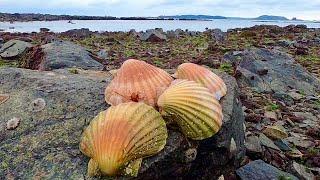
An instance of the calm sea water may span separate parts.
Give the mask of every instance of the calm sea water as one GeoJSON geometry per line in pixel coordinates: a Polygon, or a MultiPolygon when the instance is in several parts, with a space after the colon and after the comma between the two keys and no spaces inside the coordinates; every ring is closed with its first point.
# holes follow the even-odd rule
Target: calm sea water
{"type": "Polygon", "coordinates": [[[72,29],[88,28],[92,31],[128,31],[131,29],[135,29],[139,31],[155,28],[162,28],[165,30],[174,30],[180,28],[184,30],[187,29],[193,31],[204,31],[206,27],[211,29],[215,28],[219,28],[224,31],[234,28],[238,28],[251,27],[255,25],[277,25],[283,27],[292,24],[304,24],[311,28],[320,28],[320,22],[302,21],[266,21],[244,20],[223,20],[201,21],[185,21],[173,20],[175,21],[167,20],[142,20],[144,21],[138,20],[80,20],[78,21],[71,21],[74,23],[72,24],[67,21],[45,21],[23,22],[14,22],[12,25],[8,22],[0,22],[0,29],[7,32],[39,32],[39,28],[48,28],[54,32],[63,32],[72,29]]]}

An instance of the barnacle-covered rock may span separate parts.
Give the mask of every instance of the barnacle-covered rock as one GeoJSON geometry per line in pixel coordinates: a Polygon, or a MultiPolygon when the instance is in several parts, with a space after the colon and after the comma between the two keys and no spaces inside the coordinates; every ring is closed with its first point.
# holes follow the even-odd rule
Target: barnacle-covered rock
{"type": "Polygon", "coordinates": [[[214,94],[215,98],[219,100],[221,99],[221,97],[225,96],[227,91],[227,88],[223,80],[218,76],[211,71],[199,65],[191,63],[184,63],[179,66],[178,67],[176,73],[173,75],[178,79],[185,79],[194,81],[199,83],[208,88],[210,92],[214,94]]]}
{"type": "Polygon", "coordinates": [[[158,102],[159,109],[161,114],[167,119],[175,121],[178,125],[183,133],[188,137],[196,140],[200,140],[211,137],[218,132],[222,124],[223,115],[222,113],[222,109],[219,103],[209,91],[208,89],[193,81],[183,80],[175,80],[169,88],[159,97],[158,102]]]}
{"type": "Polygon", "coordinates": [[[121,174],[126,175],[137,175],[142,159],[143,158],[156,154],[163,149],[166,143],[167,134],[166,125],[160,114],[154,109],[152,107],[142,103],[129,102],[110,107],[108,110],[102,112],[94,118],[83,134],[80,145],[80,148],[83,153],[91,158],[88,167],[88,174],[92,176],[95,175],[99,171],[104,175],[117,175],[121,174]]]}
{"type": "Polygon", "coordinates": [[[115,77],[106,89],[105,96],[106,102],[112,105],[117,105],[121,103],[128,102],[143,102],[154,107],[156,103],[159,96],[170,84],[173,80],[170,75],[163,70],[139,60],[129,59],[123,63],[121,67],[117,72],[115,77]]]}

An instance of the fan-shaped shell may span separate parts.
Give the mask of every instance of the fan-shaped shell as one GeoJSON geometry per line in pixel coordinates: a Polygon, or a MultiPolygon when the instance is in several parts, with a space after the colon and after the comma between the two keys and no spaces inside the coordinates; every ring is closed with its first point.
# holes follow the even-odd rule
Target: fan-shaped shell
{"type": "Polygon", "coordinates": [[[116,105],[121,103],[133,101],[136,102],[140,102],[140,101],[152,106],[155,106],[158,98],[161,93],[169,86],[173,79],[168,73],[163,70],[139,60],[129,59],[123,63],[121,67],[117,72],[115,77],[106,89],[105,96],[106,102],[112,105],[116,105]]]}
{"type": "Polygon", "coordinates": [[[175,74],[173,75],[178,79],[185,79],[194,81],[199,83],[208,88],[211,93],[213,93],[216,98],[216,99],[220,100],[225,94],[226,96],[227,88],[223,80],[218,76],[208,69],[199,65],[191,63],[184,63],[180,65],[179,65],[175,74]]]}
{"type": "Polygon", "coordinates": [[[155,154],[162,150],[166,143],[167,134],[166,125],[159,112],[158,112],[152,107],[142,103],[129,102],[110,107],[108,110],[102,112],[92,120],[90,124],[83,133],[80,145],[80,150],[87,156],[91,158],[88,168],[88,175],[95,175],[98,170],[103,174],[107,175],[130,174],[136,175],[141,162],[141,158],[150,156],[155,154]]]}
{"type": "Polygon", "coordinates": [[[209,91],[206,87],[201,86],[200,84],[193,81],[183,80],[175,80],[169,88],[159,97],[158,101],[158,105],[161,113],[165,119],[172,120],[176,122],[184,134],[191,139],[200,140],[211,137],[213,135],[218,132],[222,124],[222,120],[223,116],[221,107],[219,103],[209,91]]]}

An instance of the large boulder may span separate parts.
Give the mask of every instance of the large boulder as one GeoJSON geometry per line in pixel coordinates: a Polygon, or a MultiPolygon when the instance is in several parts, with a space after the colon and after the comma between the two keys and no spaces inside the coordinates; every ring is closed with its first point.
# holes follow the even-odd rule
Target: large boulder
{"type": "Polygon", "coordinates": [[[316,93],[320,91],[320,81],[295,61],[292,57],[285,53],[275,50],[262,49],[252,48],[253,49],[248,49],[241,52],[232,52],[225,55],[224,61],[234,64],[237,68],[238,81],[241,86],[250,86],[261,92],[278,92],[276,93],[285,92],[294,89],[306,94],[307,95],[316,95],[316,93]]]}
{"type": "Polygon", "coordinates": [[[44,55],[44,56],[40,65],[40,70],[49,70],[65,68],[78,67],[76,68],[88,69],[101,70],[103,69],[103,65],[92,58],[92,56],[90,52],[85,49],[85,48],[68,41],[54,41],[54,42],[47,44],[43,45],[41,48],[43,49],[44,55]]]}
{"type": "MultiPolygon", "coordinates": [[[[104,88],[110,81],[111,75],[105,72],[91,71],[70,71],[62,69],[51,72],[30,70],[14,68],[1,68],[0,73],[0,95],[10,98],[0,102],[0,177],[28,179],[33,178],[60,178],[85,179],[86,175],[88,159],[79,150],[79,141],[83,130],[94,116],[108,107],[104,100],[104,88]]],[[[208,139],[201,141],[193,141],[185,138],[180,132],[173,128],[169,128],[169,136],[165,149],[155,156],[144,159],[137,179],[150,179],[177,178],[181,177],[197,179],[218,177],[223,171],[227,170],[227,165],[238,164],[244,154],[244,128],[243,123],[244,119],[240,103],[238,99],[238,88],[234,78],[222,73],[221,75],[228,87],[228,93],[221,101],[224,116],[223,125],[219,133],[208,139]]]]}
{"type": "MultiPolygon", "coordinates": [[[[30,43],[18,40],[11,40],[2,45],[2,46],[0,50],[0,56],[4,59],[11,59],[15,58],[20,57],[29,49],[32,47],[32,43],[31,45],[30,43]]],[[[1,45],[1,41],[0,43],[1,45]]]]}

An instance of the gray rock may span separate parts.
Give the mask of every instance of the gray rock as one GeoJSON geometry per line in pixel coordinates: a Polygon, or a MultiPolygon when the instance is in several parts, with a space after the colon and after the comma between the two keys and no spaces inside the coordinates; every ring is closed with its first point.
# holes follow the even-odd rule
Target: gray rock
{"type": "Polygon", "coordinates": [[[209,31],[211,31],[211,36],[213,40],[217,42],[222,43],[225,41],[226,37],[226,33],[225,33],[220,29],[214,29],[209,31]]]}
{"type": "Polygon", "coordinates": [[[252,154],[258,154],[262,153],[263,150],[261,145],[260,142],[259,137],[255,136],[250,136],[246,138],[246,140],[245,144],[247,153],[252,154]]]}
{"type": "Polygon", "coordinates": [[[97,54],[98,57],[102,59],[108,59],[108,53],[106,49],[101,49],[97,54]]]}
{"type": "Polygon", "coordinates": [[[272,50],[252,48],[244,51],[240,54],[235,57],[232,52],[225,55],[224,61],[231,63],[237,66],[238,82],[241,86],[250,86],[256,89],[260,92],[283,92],[287,93],[291,89],[295,89],[308,95],[313,95],[320,91],[320,81],[314,76],[306,70],[300,65],[295,62],[289,55],[276,50],[272,50]],[[258,69],[268,69],[268,73],[262,76],[258,74],[258,69]]]}
{"type": "Polygon", "coordinates": [[[9,59],[19,57],[21,57],[26,51],[32,47],[32,43],[31,45],[30,43],[18,40],[11,40],[2,45],[2,46],[0,50],[0,56],[5,59],[9,59]]]}
{"type": "Polygon", "coordinates": [[[299,164],[294,161],[290,164],[289,170],[290,168],[290,172],[301,179],[306,180],[314,180],[315,178],[315,177],[311,172],[307,172],[307,167],[301,164],[299,164]]]}
{"type": "Polygon", "coordinates": [[[2,47],[4,42],[3,38],[0,38],[0,50],[1,48],[2,47]]]}
{"type": "Polygon", "coordinates": [[[40,69],[43,70],[49,70],[65,68],[78,67],[76,68],[88,69],[101,70],[103,69],[103,65],[96,61],[91,57],[91,53],[89,52],[84,48],[71,42],[67,41],[54,41],[54,42],[47,44],[43,45],[42,48],[45,55],[44,56],[43,60],[40,65],[40,69]]]}
{"type": "Polygon", "coordinates": [[[92,35],[94,33],[92,32],[87,28],[82,28],[80,29],[75,29],[69,30],[65,32],[61,33],[63,35],[76,38],[86,38],[92,35]]]}
{"type": "Polygon", "coordinates": [[[161,32],[162,31],[152,30],[147,30],[146,32],[141,34],[140,39],[140,40],[144,41],[155,42],[159,42],[166,41],[167,39],[166,35],[161,32]]]}
{"type": "Polygon", "coordinates": [[[274,140],[274,144],[278,147],[281,149],[279,150],[287,151],[291,151],[292,150],[290,146],[289,147],[288,142],[282,139],[280,139],[275,141],[274,140]]]}
{"type": "Polygon", "coordinates": [[[169,38],[179,38],[180,37],[179,33],[176,33],[176,31],[171,30],[166,32],[166,36],[169,38]]]}
{"type": "Polygon", "coordinates": [[[262,145],[276,150],[281,151],[274,143],[273,141],[262,133],[260,133],[259,138],[260,141],[262,145]]]}
{"type": "MultiPolygon", "coordinates": [[[[107,108],[104,98],[104,88],[110,81],[111,75],[104,72],[88,71],[81,71],[77,74],[73,74],[63,69],[50,72],[44,72],[13,68],[0,68],[0,94],[9,94],[10,98],[0,105],[0,152],[0,177],[14,177],[24,179],[40,178],[77,179],[86,179],[87,164],[89,159],[79,151],[79,141],[83,130],[94,116],[107,108]],[[12,130],[6,130],[6,122],[14,117],[21,119],[19,126],[12,130]]],[[[222,76],[228,87],[228,94],[221,100],[224,116],[223,125],[219,133],[211,138],[201,141],[193,141],[185,138],[181,133],[176,130],[169,129],[169,136],[165,149],[155,156],[144,159],[137,179],[147,179],[179,178],[184,177],[198,179],[205,177],[218,177],[220,171],[228,169],[223,165],[232,164],[238,164],[244,154],[244,132],[243,125],[244,119],[239,101],[237,99],[239,94],[235,79],[223,73],[222,76]]]]}
{"type": "Polygon", "coordinates": [[[259,160],[255,160],[244,166],[240,168],[236,171],[236,174],[243,180],[273,180],[289,178],[292,180],[298,180],[298,178],[286,172],[282,171],[271,165],[264,162],[265,161],[259,160]]]}
{"type": "Polygon", "coordinates": [[[280,40],[278,41],[278,45],[284,47],[293,47],[294,43],[297,43],[294,41],[289,40],[285,39],[280,40]]]}

